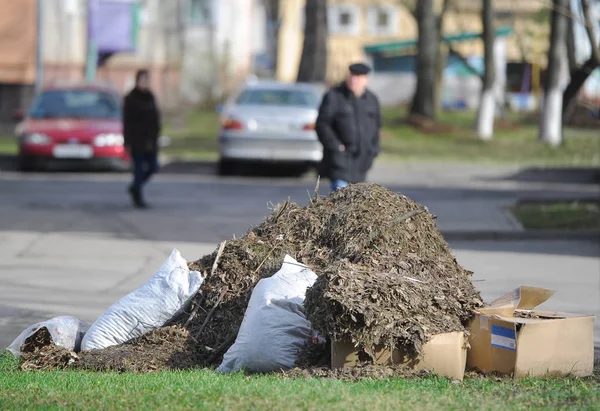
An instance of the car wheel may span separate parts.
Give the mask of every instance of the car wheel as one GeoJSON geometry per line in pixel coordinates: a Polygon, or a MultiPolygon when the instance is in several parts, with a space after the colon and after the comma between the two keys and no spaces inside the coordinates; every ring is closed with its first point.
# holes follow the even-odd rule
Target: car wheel
{"type": "Polygon", "coordinates": [[[218,174],[223,176],[227,176],[234,175],[238,169],[238,167],[237,163],[231,160],[227,160],[221,159],[218,164],[218,174]]]}

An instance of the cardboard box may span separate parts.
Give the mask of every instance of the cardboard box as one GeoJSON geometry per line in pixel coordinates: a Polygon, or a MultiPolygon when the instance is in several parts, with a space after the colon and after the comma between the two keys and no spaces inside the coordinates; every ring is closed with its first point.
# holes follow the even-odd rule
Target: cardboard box
{"type": "MultiPolygon", "coordinates": [[[[416,370],[429,370],[441,376],[445,376],[457,380],[462,380],[464,376],[467,353],[467,343],[464,331],[434,335],[428,342],[423,345],[421,354],[416,358],[411,358],[401,349],[388,350],[380,346],[376,347],[373,360],[375,364],[383,365],[402,364],[416,370]]],[[[365,354],[357,350],[353,344],[339,341],[332,341],[331,348],[331,354],[332,368],[352,367],[365,360],[365,354]]]]}
{"type": "Polygon", "coordinates": [[[556,291],[532,287],[520,287],[479,310],[470,326],[469,346],[466,367],[486,373],[495,372],[512,375],[517,378],[528,376],[588,376],[592,374],[594,357],[593,336],[594,316],[533,310],[538,306],[549,299],[556,291]]]}

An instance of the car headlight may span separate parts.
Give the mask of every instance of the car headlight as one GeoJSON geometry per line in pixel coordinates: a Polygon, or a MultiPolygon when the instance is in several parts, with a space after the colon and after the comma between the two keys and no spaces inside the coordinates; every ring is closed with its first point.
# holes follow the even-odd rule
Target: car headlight
{"type": "Polygon", "coordinates": [[[32,133],[30,134],[24,134],[21,138],[22,142],[26,144],[37,145],[45,145],[50,144],[51,140],[47,135],[40,133],[32,133]]]}
{"type": "Polygon", "coordinates": [[[112,133],[101,134],[97,135],[94,139],[94,145],[98,147],[119,146],[124,144],[124,139],[122,134],[112,133]]]}

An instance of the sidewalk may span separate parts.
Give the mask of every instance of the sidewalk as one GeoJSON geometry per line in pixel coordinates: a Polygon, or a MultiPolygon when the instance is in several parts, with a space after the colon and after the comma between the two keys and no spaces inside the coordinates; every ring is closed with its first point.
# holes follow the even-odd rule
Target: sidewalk
{"type": "MultiPolygon", "coordinates": [[[[526,199],[548,200],[582,198],[599,198],[600,186],[594,182],[600,171],[588,170],[549,169],[545,171],[514,166],[471,164],[417,163],[400,164],[381,163],[376,165],[369,176],[369,181],[387,186],[402,187],[408,196],[412,188],[439,190],[442,194],[424,199],[417,199],[425,204],[433,214],[438,215],[438,227],[447,236],[475,238],[476,233],[485,238],[498,237],[517,237],[521,234],[537,238],[556,237],[561,233],[553,232],[545,236],[541,233],[525,234],[523,228],[510,210],[519,200],[526,199]]],[[[595,233],[583,233],[582,237],[593,237],[595,233]]]]}

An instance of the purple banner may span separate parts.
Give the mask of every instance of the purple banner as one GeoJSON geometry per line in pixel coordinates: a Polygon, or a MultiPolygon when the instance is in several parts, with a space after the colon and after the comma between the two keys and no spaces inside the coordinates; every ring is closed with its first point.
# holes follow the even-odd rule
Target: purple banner
{"type": "Polygon", "coordinates": [[[88,25],[88,32],[89,40],[94,43],[98,53],[105,53],[128,52],[135,51],[134,36],[134,19],[132,15],[134,8],[131,2],[90,0],[89,4],[88,25]]]}

